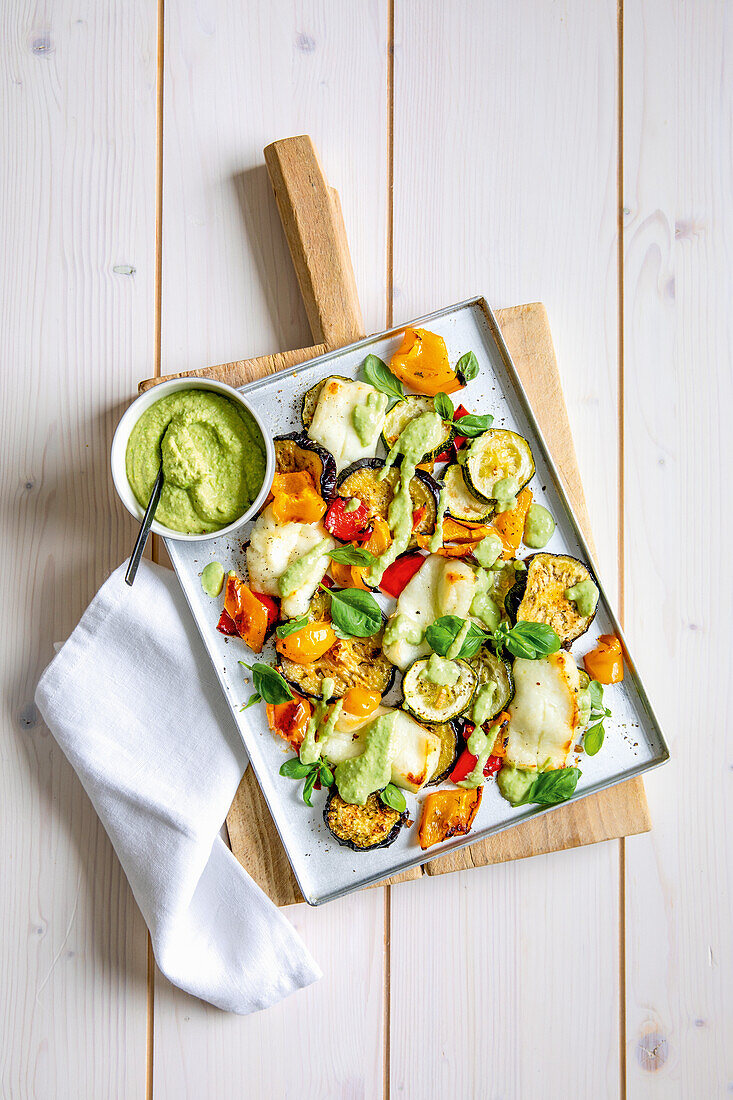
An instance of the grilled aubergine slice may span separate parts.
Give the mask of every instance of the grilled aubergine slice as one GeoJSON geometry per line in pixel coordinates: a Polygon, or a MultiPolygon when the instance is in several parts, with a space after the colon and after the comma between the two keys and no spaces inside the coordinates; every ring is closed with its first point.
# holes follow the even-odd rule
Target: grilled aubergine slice
{"type": "MultiPolygon", "coordinates": [[[[300,694],[316,699],[320,698],[322,678],[331,677],[334,682],[334,699],[342,697],[349,688],[360,687],[379,692],[383,696],[392,685],[396,674],[395,668],[381,652],[385,618],[382,627],[373,637],[339,639],[321,658],[307,664],[298,664],[280,655],[279,671],[286,681],[300,694]]],[[[309,621],[331,621],[330,596],[326,592],[318,591],[312,599],[308,612],[309,621]]]]}
{"type": "Polygon", "coordinates": [[[328,450],[309,438],[305,432],[296,432],[274,438],[277,473],[289,473],[306,470],[312,477],[316,488],[325,501],[329,501],[335,492],[337,477],[336,463],[334,457],[328,450]]]}
{"type": "Polygon", "coordinates": [[[407,809],[401,813],[384,804],[377,793],[370,794],[363,806],[347,803],[340,797],[334,785],[329,794],[324,809],[324,819],[326,826],[339,843],[356,851],[366,851],[387,847],[395,841],[407,817],[407,809]]]}
{"type": "Polygon", "coordinates": [[[505,598],[505,607],[512,621],[526,621],[547,623],[555,630],[565,648],[588,630],[596,612],[584,617],[580,614],[574,602],[568,600],[564,594],[566,590],[586,580],[595,581],[587,567],[580,561],[568,555],[537,553],[525,559],[526,571],[517,574],[515,583],[505,598]]]}
{"type": "Polygon", "coordinates": [[[454,721],[437,724],[432,724],[428,727],[432,733],[439,737],[441,744],[441,750],[439,759],[435,772],[425,786],[435,786],[447,779],[455,764],[459,753],[459,735],[454,721]]]}
{"type": "MultiPolygon", "coordinates": [[[[393,467],[382,481],[378,476],[385,464],[383,459],[373,458],[357,461],[341,473],[338,483],[338,495],[346,498],[357,497],[366,505],[371,518],[380,517],[387,521],[389,508],[399,482],[399,471],[393,467]]],[[[410,484],[410,492],[413,503],[413,511],[425,509],[415,527],[408,550],[417,546],[415,534],[430,534],[434,531],[440,493],[440,487],[431,475],[418,469],[410,484]]]]}

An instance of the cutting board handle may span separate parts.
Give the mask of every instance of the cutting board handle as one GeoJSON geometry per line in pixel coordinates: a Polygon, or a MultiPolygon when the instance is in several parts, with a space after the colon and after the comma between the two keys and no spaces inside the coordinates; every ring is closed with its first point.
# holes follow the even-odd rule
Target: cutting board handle
{"type": "Polygon", "coordinates": [[[330,349],[344,346],[364,336],[364,329],[338,193],[328,185],[311,137],[303,135],[276,141],[265,148],[264,155],[314,340],[330,349]]]}

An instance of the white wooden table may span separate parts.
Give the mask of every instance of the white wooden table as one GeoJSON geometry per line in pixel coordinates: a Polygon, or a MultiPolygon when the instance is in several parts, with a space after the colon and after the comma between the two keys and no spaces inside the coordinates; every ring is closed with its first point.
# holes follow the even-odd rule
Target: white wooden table
{"type": "Polygon", "coordinates": [[[562,0],[64,0],[35,4],[4,0],[1,23],[1,496],[3,725],[0,753],[0,1097],[103,1097],[366,1097],[713,1098],[733,1091],[732,753],[729,731],[733,589],[729,559],[731,538],[733,241],[733,8],[720,0],[562,0]],[[368,332],[481,291],[497,307],[541,298],[549,309],[602,567],[671,743],[673,761],[647,781],[655,828],[650,836],[365,893],[316,911],[298,906],[289,915],[326,972],[322,982],[266,1012],[241,1020],[179,994],[154,970],[143,923],[110,845],[74,774],[34,711],[37,676],[105,576],[127,553],[134,529],[115,498],[106,461],[112,430],[136,383],[158,364],[170,372],[311,342],[262,160],[262,147],[274,138],[311,133],[341,195],[368,332]]]}

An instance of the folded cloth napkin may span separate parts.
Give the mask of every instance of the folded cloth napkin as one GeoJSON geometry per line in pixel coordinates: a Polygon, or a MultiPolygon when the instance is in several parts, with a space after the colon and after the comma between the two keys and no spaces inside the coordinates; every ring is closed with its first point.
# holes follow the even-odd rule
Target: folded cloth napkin
{"type": "Polygon", "coordinates": [[[219,831],[247,763],[245,750],[176,579],[170,571],[146,562],[141,565],[133,589],[124,584],[124,565],[112,574],[91,603],[74,632],[44,672],[35,695],[42,716],[78,774],[113,844],[150,931],[157,964],[174,985],[223,1009],[245,1014],[269,1006],[322,975],[288,921],[249,877],[220,838],[219,831]]]}

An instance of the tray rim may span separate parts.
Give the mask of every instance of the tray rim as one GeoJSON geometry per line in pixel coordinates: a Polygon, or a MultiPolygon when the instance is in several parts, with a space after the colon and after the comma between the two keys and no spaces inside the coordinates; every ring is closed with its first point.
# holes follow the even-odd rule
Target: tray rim
{"type": "MultiPolygon", "coordinates": [[[[291,859],[273,807],[261,783],[239,723],[235,722],[262,794],[304,900],[315,907],[373,885],[416,866],[421,865],[518,826],[651,771],[670,760],[669,746],[631,654],[613,603],[607,595],[595,559],[569,498],[553,456],[538,423],[528,396],[508,349],[494,312],[483,295],[476,295],[417,318],[406,321],[310,359],[295,367],[287,367],[235,388],[248,394],[275,383],[281,378],[330,361],[385,339],[397,337],[406,327],[420,327],[465,309],[477,309],[482,313],[523,410],[538,441],[545,461],[554,479],[556,489],[571,521],[574,534],[584,554],[593,567],[594,575],[614,630],[621,643],[627,670],[633,677],[640,701],[653,728],[660,750],[654,758],[598,783],[556,806],[539,807],[521,819],[494,826],[476,834],[457,839],[428,857],[427,850],[399,862],[388,870],[361,877],[358,883],[315,896],[307,892],[291,859]]],[[[223,674],[208,648],[186,590],[179,576],[175,552],[170,557],[183,592],[233,716],[234,710],[225,687],[223,674]]],[[[176,539],[163,538],[169,551],[176,546],[176,539]]]]}

